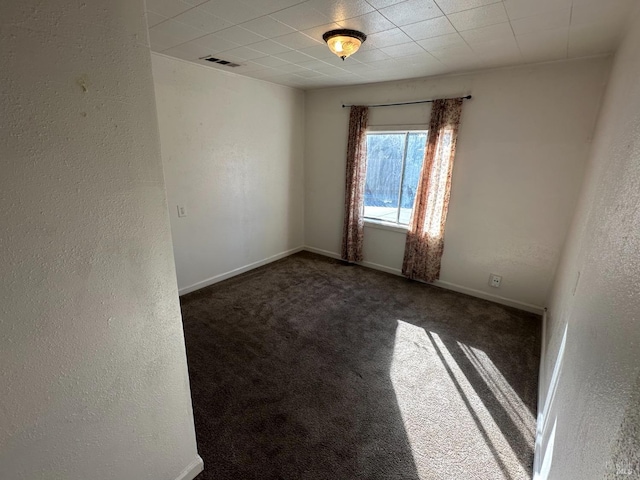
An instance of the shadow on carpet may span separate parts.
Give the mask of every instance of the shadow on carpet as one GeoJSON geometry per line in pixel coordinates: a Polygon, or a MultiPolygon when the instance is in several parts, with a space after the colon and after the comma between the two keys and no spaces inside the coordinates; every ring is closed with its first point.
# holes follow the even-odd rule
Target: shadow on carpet
{"type": "Polygon", "coordinates": [[[206,468],[197,480],[250,479],[531,479],[533,457],[540,337],[540,317],[508,307],[312,254],[303,252],[185,296],[181,300],[198,447],[206,468]]]}

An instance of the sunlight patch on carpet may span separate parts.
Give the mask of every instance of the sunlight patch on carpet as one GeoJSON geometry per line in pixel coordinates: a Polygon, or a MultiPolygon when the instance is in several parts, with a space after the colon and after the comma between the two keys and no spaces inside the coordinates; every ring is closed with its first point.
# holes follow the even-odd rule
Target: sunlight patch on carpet
{"type": "Polygon", "coordinates": [[[482,351],[459,342],[457,342],[461,349],[466,355],[493,394],[506,411],[513,422],[525,437],[535,436],[535,416],[530,411],[487,355],[482,351]]]}
{"type": "Polygon", "coordinates": [[[421,478],[496,478],[496,472],[501,472],[505,479],[530,478],[530,470],[523,460],[527,445],[523,439],[533,439],[535,421],[523,403],[484,352],[448,339],[398,319],[392,362],[390,368],[390,377],[418,473],[421,478]],[[463,366],[477,370],[469,379],[464,373],[463,366]]]}

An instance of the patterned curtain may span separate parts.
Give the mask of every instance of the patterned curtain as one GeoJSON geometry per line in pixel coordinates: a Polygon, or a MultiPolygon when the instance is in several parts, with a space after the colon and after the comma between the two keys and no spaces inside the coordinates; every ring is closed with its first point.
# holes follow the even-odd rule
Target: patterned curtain
{"type": "Polygon", "coordinates": [[[345,201],[345,209],[342,248],[342,258],[349,262],[355,262],[362,261],[362,251],[364,222],[362,214],[363,208],[364,187],[366,176],[366,130],[368,118],[368,106],[352,106],[350,110],[349,133],[347,151],[345,201]]]}
{"type": "Polygon", "coordinates": [[[444,246],[444,232],[450,193],[452,168],[454,160],[463,99],[434,100],[425,155],[406,242],[402,271],[403,275],[415,279],[431,282],[439,278],[441,262],[444,246]]]}

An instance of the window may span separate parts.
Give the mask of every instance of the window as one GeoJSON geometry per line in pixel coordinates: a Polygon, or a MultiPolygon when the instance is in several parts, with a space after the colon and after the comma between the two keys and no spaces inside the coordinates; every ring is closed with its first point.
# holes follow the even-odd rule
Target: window
{"type": "Polygon", "coordinates": [[[364,218],[402,225],[409,225],[422,165],[424,159],[427,131],[403,131],[367,132],[367,168],[365,185],[364,208],[364,218]]]}

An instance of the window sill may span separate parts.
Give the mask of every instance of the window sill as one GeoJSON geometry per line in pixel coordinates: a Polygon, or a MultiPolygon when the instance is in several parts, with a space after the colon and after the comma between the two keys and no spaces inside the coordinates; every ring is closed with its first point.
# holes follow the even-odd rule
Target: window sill
{"type": "Polygon", "coordinates": [[[408,226],[406,226],[390,223],[368,219],[364,220],[365,227],[391,231],[398,233],[406,234],[408,230],[408,226]]]}

